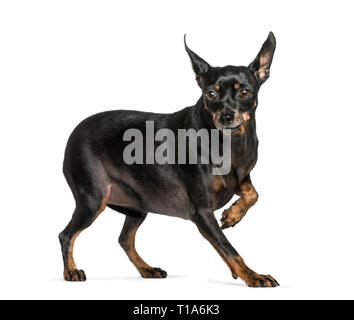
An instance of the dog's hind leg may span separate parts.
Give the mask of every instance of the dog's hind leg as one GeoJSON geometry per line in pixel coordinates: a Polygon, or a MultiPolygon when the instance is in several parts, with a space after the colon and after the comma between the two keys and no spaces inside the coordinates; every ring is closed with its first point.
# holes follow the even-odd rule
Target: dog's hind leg
{"type": "Polygon", "coordinates": [[[159,268],[154,268],[149,265],[140,257],[135,248],[135,238],[137,230],[145,219],[147,214],[145,213],[141,213],[141,216],[127,216],[122,230],[119,239],[119,243],[122,247],[131,261],[137,269],[143,278],[166,278],[168,273],[159,268]]]}
{"type": "Polygon", "coordinates": [[[59,238],[62,250],[64,265],[64,279],[68,281],[86,281],[85,271],[77,269],[73,256],[73,251],[74,243],[77,237],[81,232],[92,224],[98,216],[105,208],[109,199],[111,185],[107,185],[105,192],[98,192],[93,195],[91,194],[85,194],[79,197],[76,197],[76,208],[71,220],[65,229],[59,234],[59,238]]]}

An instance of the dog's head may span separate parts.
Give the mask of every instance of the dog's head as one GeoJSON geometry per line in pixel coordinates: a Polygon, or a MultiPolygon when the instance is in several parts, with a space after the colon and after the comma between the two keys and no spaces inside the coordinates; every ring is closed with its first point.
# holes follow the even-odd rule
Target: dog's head
{"type": "Polygon", "coordinates": [[[257,96],[260,86],[268,79],[271,64],[276,45],[274,34],[270,32],[268,37],[257,56],[248,67],[242,66],[211,67],[206,61],[189,49],[185,41],[185,48],[191,60],[198,84],[202,90],[205,110],[211,113],[215,127],[221,130],[227,129],[231,129],[232,132],[244,127],[243,125],[253,116],[258,103],[257,96]]]}

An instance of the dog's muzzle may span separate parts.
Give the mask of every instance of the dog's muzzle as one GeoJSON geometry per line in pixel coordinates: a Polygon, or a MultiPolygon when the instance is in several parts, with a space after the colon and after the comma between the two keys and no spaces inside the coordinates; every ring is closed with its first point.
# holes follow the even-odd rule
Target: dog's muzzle
{"type": "Polygon", "coordinates": [[[230,110],[226,110],[226,111],[219,112],[215,114],[214,119],[214,123],[216,127],[217,128],[221,130],[230,129],[232,131],[236,130],[239,126],[243,124],[244,120],[241,114],[237,111],[230,110]]]}

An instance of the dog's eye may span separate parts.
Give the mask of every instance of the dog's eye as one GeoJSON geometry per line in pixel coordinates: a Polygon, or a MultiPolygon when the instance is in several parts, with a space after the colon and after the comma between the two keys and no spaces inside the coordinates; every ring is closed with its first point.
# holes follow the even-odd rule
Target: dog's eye
{"type": "Polygon", "coordinates": [[[209,101],[215,100],[216,98],[216,93],[213,91],[211,90],[206,93],[206,97],[207,97],[209,101]]]}
{"type": "Polygon", "coordinates": [[[249,98],[251,95],[252,94],[250,90],[246,89],[244,89],[239,92],[239,96],[243,99],[249,98]]]}

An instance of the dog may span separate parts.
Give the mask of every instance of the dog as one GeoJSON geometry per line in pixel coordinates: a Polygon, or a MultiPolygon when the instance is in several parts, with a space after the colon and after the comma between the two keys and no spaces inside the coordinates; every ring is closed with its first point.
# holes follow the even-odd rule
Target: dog
{"type": "MultiPolygon", "coordinates": [[[[64,264],[64,279],[70,281],[86,281],[86,276],[83,270],[77,269],[73,256],[74,242],[80,232],[89,227],[106,207],[126,215],[124,225],[119,238],[119,243],[143,278],[164,278],[168,275],[164,270],[150,266],[140,257],[135,248],[135,234],[149,212],[178,217],[192,221],[197,227],[202,236],[213,246],[230,269],[233,277],[242,279],[249,287],[274,287],[280,285],[272,276],[259,274],[250,269],[225,236],[222,230],[236,225],[256,202],[258,195],[251,181],[250,174],[256,163],[258,143],[256,132],[255,112],[258,105],[257,95],[261,85],[268,79],[276,44],[275,36],[271,31],[255,59],[247,66],[235,66],[213,67],[188,47],[184,36],[184,44],[194,70],[197,83],[203,92],[195,105],[171,114],[161,114],[135,111],[119,110],[103,112],[92,116],[81,122],[73,131],[67,143],[62,171],[77,203],[71,221],[59,235],[64,264]],[[127,143],[123,138],[126,130],[133,128],[145,133],[147,121],[154,122],[155,130],[166,128],[175,133],[180,129],[195,129],[218,130],[221,136],[228,134],[231,140],[231,170],[227,175],[212,175],[213,164],[147,164],[126,164],[122,156],[127,143]],[[226,205],[236,193],[239,199],[223,212],[220,227],[214,215],[214,211],[226,205]]],[[[153,152],[157,147],[153,144],[153,152]]]]}

